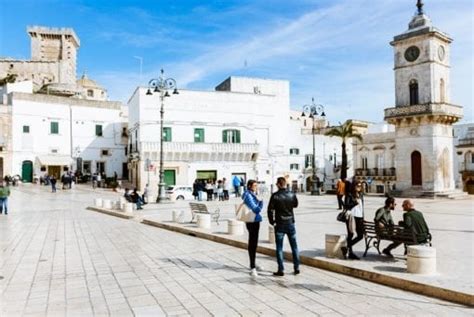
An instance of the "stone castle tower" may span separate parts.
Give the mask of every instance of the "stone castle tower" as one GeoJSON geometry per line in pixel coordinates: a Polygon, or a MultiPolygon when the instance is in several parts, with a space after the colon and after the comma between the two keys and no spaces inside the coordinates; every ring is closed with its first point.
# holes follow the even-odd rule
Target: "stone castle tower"
{"type": "Polygon", "coordinates": [[[55,62],[59,63],[58,79],[54,82],[63,83],[74,84],[76,80],[76,69],[77,51],[80,45],[79,40],[73,29],[67,28],[52,28],[36,26],[26,28],[31,40],[31,57],[32,61],[49,62],[55,62]]]}
{"type": "Polygon", "coordinates": [[[394,37],[391,43],[394,49],[395,97],[395,107],[385,109],[385,120],[389,123],[395,125],[397,190],[401,190],[403,196],[415,196],[422,195],[433,196],[454,190],[453,161],[453,141],[452,124],[458,121],[462,116],[462,107],[450,104],[450,44],[452,40],[448,35],[432,26],[431,20],[423,11],[423,1],[417,0],[417,14],[412,18],[407,31],[394,37]]]}

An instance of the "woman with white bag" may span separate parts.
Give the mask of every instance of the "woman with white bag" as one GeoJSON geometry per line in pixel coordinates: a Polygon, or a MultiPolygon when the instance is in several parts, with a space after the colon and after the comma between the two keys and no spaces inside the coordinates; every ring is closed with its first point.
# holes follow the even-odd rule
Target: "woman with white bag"
{"type": "Polygon", "coordinates": [[[254,180],[249,180],[247,184],[247,188],[242,197],[243,202],[237,211],[237,218],[242,221],[246,221],[246,227],[248,231],[248,252],[250,260],[250,274],[253,278],[258,276],[257,269],[261,270],[261,267],[256,266],[255,262],[260,224],[262,218],[260,214],[263,208],[263,201],[258,199],[256,195],[257,191],[257,182],[254,180]]]}

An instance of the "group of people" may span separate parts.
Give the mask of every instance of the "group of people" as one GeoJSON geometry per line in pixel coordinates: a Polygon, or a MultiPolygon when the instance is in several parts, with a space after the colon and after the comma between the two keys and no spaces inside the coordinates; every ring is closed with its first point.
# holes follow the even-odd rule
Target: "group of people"
{"type": "MultiPolygon", "coordinates": [[[[360,182],[350,182],[345,179],[340,179],[337,184],[337,191],[338,209],[346,209],[347,246],[341,248],[344,258],[359,260],[359,257],[353,252],[353,246],[363,239],[364,233],[364,203],[363,184],[360,182]]],[[[403,217],[403,221],[399,221],[399,225],[414,232],[417,238],[417,244],[426,244],[431,238],[430,232],[422,213],[414,209],[414,205],[412,201],[408,199],[403,201],[402,206],[404,212],[403,217]]],[[[389,228],[395,225],[391,212],[396,207],[395,198],[391,197],[387,197],[384,206],[377,210],[374,220],[376,229],[389,228]]],[[[393,257],[391,251],[402,243],[394,242],[387,247],[381,252],[389,257],[393,257]]]]}
{"type": "MultiPolygon", "coordinates": [[[[278,267],[277,271],[272,274],[275,276],[284,276],[283,251],[283,241],[286,234],[289,240],[292,252],[294,273],[296,275],[300,273],[299,265],[300,261],[296,238],[295,218],[293,209],[298,206],[298,200],[295,193],[287,190],[286,178],[280,176],[277,180],[278,191],[272,194],[267,209],[267,214],[269,222],[274,228],[276,244],[276,255],[278,267]]],[[[264,269],[256,263],[256,253],[258,245],[258,239],[260,224],[262,220],[263,200],[258,198],[258,185],[256,180],[248,180],[246,189],[242,196],[243,204],[255,214],[253,222],[246,222],[246,226],[248,233],[248,251],[250,263],[250,276],[257,277],[259,271],[264,269]]]]}
{"type": "Polygon", "coordinates": [[[207,181],[196,179],[193,185],[193,193],[194,199],[200,201],[204,200],[204,192],[207,196],[207,201],[217,200],[224,201],[229,199],[229,195],[230,185],[226,178],[221,179],[223,180],[217,180],[217,182],[213,180],[209,180],[207,181]]]}
{"type": "Polygon", "coordinates": [[[136,187],[132,190],[128,189],[130,188],[125,188],[124,197],[127,201],[136,204],[137,211],[138,210],[140,210],[144,208],[142,206],[147,204],[148,202],[148,184],[146,184],[143,195],[140,195],[136,187]]]}

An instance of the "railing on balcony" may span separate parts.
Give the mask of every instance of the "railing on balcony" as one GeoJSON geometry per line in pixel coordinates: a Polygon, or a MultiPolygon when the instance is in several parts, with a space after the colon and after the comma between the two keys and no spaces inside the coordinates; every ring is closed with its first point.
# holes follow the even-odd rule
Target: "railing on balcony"
{"type": "Polygon", "coordinates": [[[474,138],[462,138],[464,139],[459,139],[458,146],[474,146],[474,138]]]}
{"type": "MultiPolygon", "coordinates": [[[[165,160],[190,161],[196,160],[217,161],[255,161],[257,158],[259,150],[259,144],[249,143],[204,143],[182,142],[165,142],[163,145],[163,151],[165,156],[165,160]]],[[[153,160],[157,159],[160,149],[160,142],[140,142],[140,153],[153,160]]]]}
{"type": "Polygon", "coordinates": [[[374,177],[387,178],[391,178],[396,176],[396,169],[394,168],[372,168],[370,169],[356,169],[355,172],[356,176],[365,177],[374,177]]]}

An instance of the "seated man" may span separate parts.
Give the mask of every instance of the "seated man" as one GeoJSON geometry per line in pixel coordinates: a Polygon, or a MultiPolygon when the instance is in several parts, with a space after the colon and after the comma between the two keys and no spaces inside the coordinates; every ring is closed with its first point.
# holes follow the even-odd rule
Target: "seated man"
{"type": "Polygon", "coordinates": [[[127,188],[125,188],[124,198],[125,198],[127,202],[133,202],[130,194],[130,190],[127,188]]]}
{"type": "Polygon", "coordinates": [[[133,192],[130,195],[130,197],[133,203],[136,203],[137,209],[137,210],[144,209],[141,206],[143,205],[143,201],[140,195],[138,194],[137,189],[138,188],[134,188],[133,192]]]}
{"type": "MultiPolygon", "coordinates": [[[[383,236],[386,235],[387,231],[386,229],[394,226],[394,222],[392,217],[391,212],[395,207],[395,199],[392,197],[388,197],[385,201],[385,205],[377,210],[374,218],[375,228],[379,236],[383,236]]],[[[399,243],[394,242],[381,252],[390,257],[394,256],[389,252],[395,248],[399,245],[399,243]]]]}
{"type": "MultiPolygon", "coordinates": [[[[416,236],[417,244],[428,244],[431,239],[431,235],[428,227],[422,213],[414,209],[414,203],[410,200],[404,200],[402,206],[402,207],[405,212],[403,216],[404,220],[399,222],[399,225],[405,228],[413,231],[416,236]]],[[[391,250],[395,248],[401,244],[401,243],[394,242],[385,249],[382,252],[388,256],[392,257],[391,250]]]]}

